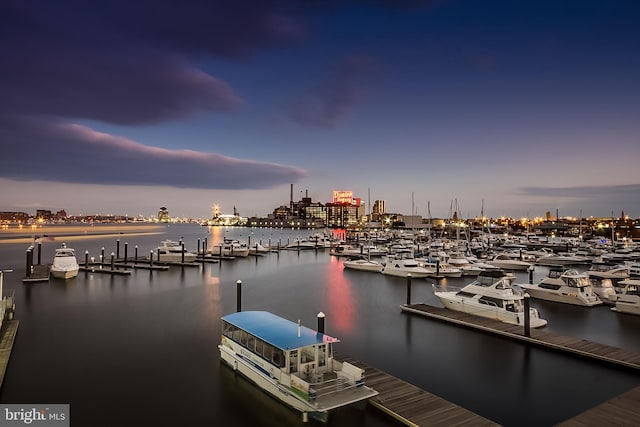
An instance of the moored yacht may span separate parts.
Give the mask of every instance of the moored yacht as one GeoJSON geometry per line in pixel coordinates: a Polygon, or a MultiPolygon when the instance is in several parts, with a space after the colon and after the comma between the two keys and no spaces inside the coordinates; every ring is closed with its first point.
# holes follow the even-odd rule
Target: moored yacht
{"type": "Polygon", "coordinates": [[[54,278],[69,279],[77,276],[79,271],[79,267],[74,249],[66,247],[66,244],[63,243],[61,248],[56,249],[53,261],[50,267],[50,273],[54,278]]]}
{"type": "Polygon", "coordinates": [[[617,283],[620,287],[620,293],[616,294],[615,305],[616,306],[611,309],[616,312],[640,315],[640,280],[634,279],[626,279],[617,283]]]}
{"type": "Polygon", "coordinates": [[[333,345],[340,341],[321,332],[310,329],[265,311],[245,311],[222,316],[222,335],[219,347],[221,360],[246,377],[267,393],[295,409],[303,413],[303,421],[309,416],[326,422],[331,410],[367,400],[379,393],[364,385],[364,370],[349,363],[334,359],[333,345]]]}
{"type": "Polygon", "coordinates": [[[514,258],[507,254],[496,254],[492,260],[486,261],[487,263],[498,267],[505,270],[515,270],[522,271],[526,270],[534,264],[528,262],[519,260],[514,258]]]}
{"type": "MultiPolygon", "coordinates": [[[[507,274],[502,271],[484,271],[478,275],[477,280],[465,286],[460,291],[436,291],[434,286],[434,293],[446,308],[501,321],[516,325],[524,325],[526,313],[524,306],[524,292],[513,290],[512,283],[516,278],[511,274],[507,274]]],[[[540,317],[538,311],[534,308],[529,308],[530,326],[534,328],[545,326],[548,322],[540,317]]]]}
{"type": "Polygon", "coordinates": [[[413,258],[395,258],[389,257],[381,270],[382,274],[406,278],[410,274],[412,278],[425,278],[434,274],[435,270],[419,266],[418,261],[413,258]]]}
{"type": "Polygon", "coordinates": [[[196,257],[196,254],[188,251],[184,248],[182,243],[171,240],[163,240],[156,249],[156,257],[161,262],[183,262],[187,263],[195,261],[196,257]]]}
{"type": "Polygon", "coordinates": [[[374,260],[358,259],[349,259],[344,261],[343,262],[343,267],[345,268],[363,271],[379,272],[383,269],[383,265],[379,262],[374,260]]]}
{"type": "Polygon", "coordinates": [[[517,284],[529,293],[531,297],[546,300],[590,307],[602,304],[600,299],[594,292],[592,286],[586,273],[580,273],[573,269],[565,270],[560,267],[551,267],[547,276],[536,284],[517,284]]]}

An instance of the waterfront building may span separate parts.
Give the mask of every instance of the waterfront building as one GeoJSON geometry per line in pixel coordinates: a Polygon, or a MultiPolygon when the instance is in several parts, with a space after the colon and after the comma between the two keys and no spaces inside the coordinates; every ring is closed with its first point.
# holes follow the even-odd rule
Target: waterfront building
{"type": "Polygon", "coordinates": [[[169,213],[167,208],[165,207],[161,207],[158,213],[158,215],[157,217],[159,222],[169,222],[169,213]]]}

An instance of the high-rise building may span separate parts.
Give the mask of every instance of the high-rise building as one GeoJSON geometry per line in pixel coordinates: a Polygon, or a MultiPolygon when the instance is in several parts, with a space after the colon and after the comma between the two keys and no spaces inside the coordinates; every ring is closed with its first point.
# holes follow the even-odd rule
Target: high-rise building
{"type": "Polygon", "coordinates": [[[169,213],[166,207],[161,207],[158,213],[158,220],[161,222],[169,222],[169,213]]]}

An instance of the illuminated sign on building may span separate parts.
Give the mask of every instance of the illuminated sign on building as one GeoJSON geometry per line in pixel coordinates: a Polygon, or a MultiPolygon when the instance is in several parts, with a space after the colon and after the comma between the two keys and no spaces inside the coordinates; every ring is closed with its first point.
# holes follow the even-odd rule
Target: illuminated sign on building
{"type": "Polygon", "coordinates": [[[341,203],[352,204],[353,202],[353,191],[348,191],[334,190],[332,193],[332,202],[335,203],[341,203]]]}

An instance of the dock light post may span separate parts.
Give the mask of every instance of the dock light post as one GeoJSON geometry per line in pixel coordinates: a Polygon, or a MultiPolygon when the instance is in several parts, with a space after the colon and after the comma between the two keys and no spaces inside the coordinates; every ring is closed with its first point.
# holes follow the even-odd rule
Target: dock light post
{"type": "Polygon", "coordinates": [[[241,312],[243,310],[241,310],[242,282],[241,280],[237,280],[236,284],[237,296],[237,312],[241,312]]]}
{"type": "Polygon", "coordinates": [[[134,263],[137,262],[138,256],[138,247],[139,246],[135,245],[134,252],[134,263]]]}
{"type": "Polygon", "coordinates": [[[103,246],[101,249],[100,261],[101,263],[102,264],[104,260],[105,249],[103,246]]]}
{"type": "Polygon", "coordinates": [[[112,271],[114,270],[114,260],[115,256],[114,252],[111,252],[110,266],[112,271]]]}
{"type": "Polygon", "coordinates": [[[150,250],[149,258],[150,262],[150,267],[154,267],[153,266],[154,253],[153,250],[150,250]]]}
{"type": "Polygon", "coordinates": [[[527,292],[524,295],[524,309],[525,313],[524,322],[524,333],[526,337],[530,337],[530,296],[527,292]]]}
{"type": "Polygon", "coordinates": [[[317,315],[317,332],[324,334],[325,330],[325,315],[323,312],[319,312],[317,315]]]}
{"type": "Polygon", "coordinates": [[[88,268],[89,257],[89,253],[88,250],[85,250],[85,268],[88,268]]]}
{"type": "Polygon", "coordinates": [[[411,304],[411,279],[412,277],[410,273],[408,273],[407,276],[407,296],[406,294],[407,299],[406,304],[409,305],[411,304]]]}
{"type": "Polygon", "coordinates": [[[31,246],[27,249],[26,254],[26,269],[25,274],[27,278],[31,278],[32,273],[33,259],[33,247],[31,246]]]}

